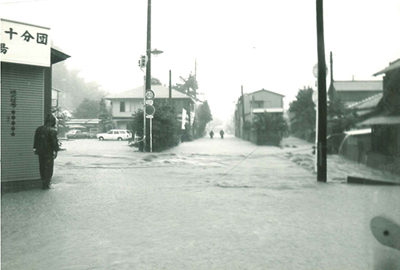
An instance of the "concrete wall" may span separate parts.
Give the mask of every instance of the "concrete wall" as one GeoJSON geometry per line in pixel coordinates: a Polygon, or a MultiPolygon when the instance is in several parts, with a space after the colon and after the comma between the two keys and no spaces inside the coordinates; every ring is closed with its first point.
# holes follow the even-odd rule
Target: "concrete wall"
{"type": "Polygon", "coordinates": [[[266,130],[261,130],[257,131],[256,129],[252,129],[250,132],[250,142],[257,145],[270,145],[279,146],[282,139],[282,135],[273,132],[269,132],[266,130]]]}
{"type": "Polygon", "coordinates": [[[368,155],[371,151],[371,140],[372,134],[363,134],[361,135],[349,135],[344,139],[342,144],[339,150],[339,155],[340,155],[352,161],[359,163],[365,164],[367,163],[368,155]]]}

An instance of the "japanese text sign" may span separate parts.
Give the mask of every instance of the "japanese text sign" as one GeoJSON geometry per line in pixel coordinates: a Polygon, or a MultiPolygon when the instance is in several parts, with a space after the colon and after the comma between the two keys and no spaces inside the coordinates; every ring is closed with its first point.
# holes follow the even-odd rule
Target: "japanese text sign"
{"type": "Polygon", "coordinates": [[[51,64],[51,50],[50,29],[43,27],[1,19],[1,34],[0,32],[1,39],[0,56],[2,62],[6,62],[49,67],[51,64]]]}

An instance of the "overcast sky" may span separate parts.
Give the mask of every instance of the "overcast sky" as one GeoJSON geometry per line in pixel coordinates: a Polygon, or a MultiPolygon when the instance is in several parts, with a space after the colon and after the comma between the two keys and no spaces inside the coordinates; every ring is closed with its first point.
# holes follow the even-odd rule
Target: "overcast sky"
{"type": "MultiPolygon", "coordinates": [[[[169,70],[172,70],[172,84],[179,82],[179,76],[186,77],[195,71],[195,62],[197,58],[197,77],[200,89],[209,101],[214,116],[226,117],[232,113],[234,103],[240,95],[242,84],[246,93],[266,89],[285,95],[285,108],[295,97],[298,90],[304,86],[315,86],[315,81],[312,70],[317,61],[315,0],[173,0],[152,0],[152,47],[164,51],[161,55],[152,58],[152,76],[160,79],[162,83],[168,85],[169,70]]],[[[95,80],[111,94],[135,88],[143,84],[143,74],[137,65],[138,58],[146,49],[147,0],[1,0],[1,18],[50,27],[53,43],[72,57],[66,61],[68,67],[82,70],[81,75],[88,81],[95,80]]],[[[374,80],[382,78],[371,76],[400,57],[400,2],[395,0],[332,0],[324,2],[325,50],[327,63],[329,67],[329,52],[333,51],[334,69],[334,79],[340,80],[374,80]]]]}

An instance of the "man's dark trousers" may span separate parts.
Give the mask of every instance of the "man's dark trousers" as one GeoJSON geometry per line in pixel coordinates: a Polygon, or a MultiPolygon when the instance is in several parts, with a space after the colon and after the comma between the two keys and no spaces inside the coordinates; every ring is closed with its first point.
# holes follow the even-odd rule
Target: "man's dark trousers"
{"type": "Polygon", "coordinates": [[[42,181],[42,187],[44,188],[48,188],[50,184],[51,179],[53,174],[54,163],[54,159],[52,154],[42,154],[37,156],[39,156],[40,173],[42,181]]]}

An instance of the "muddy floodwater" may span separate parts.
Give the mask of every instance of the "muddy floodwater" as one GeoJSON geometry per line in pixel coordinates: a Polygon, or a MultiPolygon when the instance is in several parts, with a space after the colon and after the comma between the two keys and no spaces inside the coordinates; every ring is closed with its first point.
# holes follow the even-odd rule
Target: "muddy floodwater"
{"type": "Polygon", "coordinates": [[[385,216],[400,224],[400,187],[357,185],[347,184],[344,177],[331,177],[327,183],[317,183],[315,174],[289,159],[298,152],[310,153],[310,145],[294,139],[285,141],[289,147],[256,146],[228,135],[224,140],[207,138],[185,143],[162,153],[140,153],[127,146],[127,142],[87,140],[66,141],[62,144],[68,151],[60,152],[56,162],[53,189],[45,191],[35,190],[3,194],[2,199],[2,269],[242,269],[374,269],[380,266],[384,269],[400,269],[400,251],[380,244],[371,233],[370,222],[375,216],[385,216]]]}

